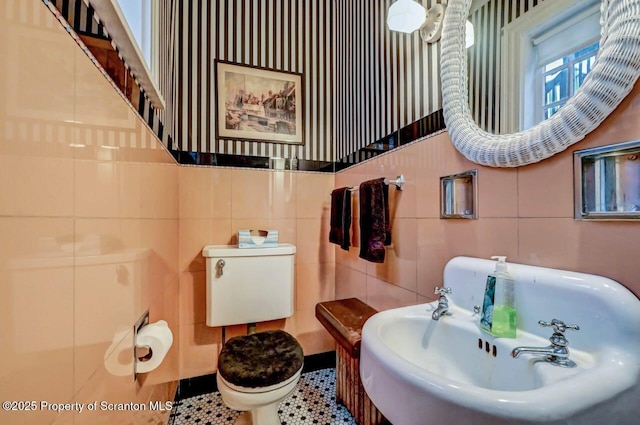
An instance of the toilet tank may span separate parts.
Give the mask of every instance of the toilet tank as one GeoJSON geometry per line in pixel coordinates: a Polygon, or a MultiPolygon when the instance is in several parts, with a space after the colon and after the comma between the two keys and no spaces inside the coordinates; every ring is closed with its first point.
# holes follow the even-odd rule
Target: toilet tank
{"type": "Polygon", "coordinates": [[[236,246],[218,245],[204,246],[202,253],[206,260],[206,325],[211,326],[223,326],[258,322],[278,319],[292,316],[294,311],[294,257],[296,246],[289,244],[281,244],[277,247],[240,249],[236,246]]]}

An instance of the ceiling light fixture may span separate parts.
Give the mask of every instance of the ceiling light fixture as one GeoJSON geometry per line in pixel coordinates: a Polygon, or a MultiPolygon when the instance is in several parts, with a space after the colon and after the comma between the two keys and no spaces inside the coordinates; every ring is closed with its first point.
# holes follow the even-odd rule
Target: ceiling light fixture
{"type": "Polygon", "coordinates": [[[412,0],[398,0],[389,7],[387,18],[387,25],[390,30],[405,33],[411,33],[421,28],[425,22],[427,15],[426,9],[421,5],[412,0]]]}
{"type": "MultiPolygon", "coordinates": [[[[423,41],[430,43],[434,43],[440,40],[447,1],[443,0],[442,3],[436,3],[427,11],[422,5],[413,0],[398,0],[389,7],[387,18],[387,26],[390,30],[405,33],[411,33],[418,30],[423,41]]],[[[465,27],[466,33],[466,47],[468,48],[474,44],[474,35],[473,24],[468,20],[465,27]]]]}

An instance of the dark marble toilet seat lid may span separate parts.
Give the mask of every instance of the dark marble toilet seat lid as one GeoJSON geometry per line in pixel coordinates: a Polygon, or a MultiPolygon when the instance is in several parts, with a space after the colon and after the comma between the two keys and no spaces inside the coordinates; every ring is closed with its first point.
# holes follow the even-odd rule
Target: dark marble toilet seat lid
{"type": "Polygon", "coordinates": [[[296,339],[285,331],[276,330],[257,333],[250,335],[235,337],[226,342],[220,354],[218,361],[218,373],[228,382],[238,386],[250,388],[265,387],[278,384],[285,381],[295,375],[302,366],[303,362],[303,351],[296,339]]]}

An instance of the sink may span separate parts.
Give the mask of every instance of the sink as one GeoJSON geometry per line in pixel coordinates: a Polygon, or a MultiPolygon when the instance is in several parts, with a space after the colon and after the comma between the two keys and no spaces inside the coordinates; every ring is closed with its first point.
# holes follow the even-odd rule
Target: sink
{"type": "Polygon", "coordinates": [[[431,423],[464,425],[529,424],[636,424],[640,409],[640,302],[631,292],[615,281],[599,276],[509,263],[509,271],[516,280],[515,292],[518,309],[518,330],[516,339],[496,338],[479,330],[479,315],[474,313],[473,306],[482,304],[486,276],[494,269],[495,261],[466,257],[455,257],[445,267],[444,286],[451,288],[448,313],[435,322],[431,317],[437,302],[388,310],[372,316],[363,327],[360,369],[364,388],[378,409],[395,425],[414,425],[431,423]],[[554,318],[580,326],[580,330],[564,332],[569,341],[570,357],[577,365],[573,368],[558,367],[542,360],[542,356],[526,354],[514,359],[510,352],[517,346],[547,346],[552,330],[538,326],[538,320],[550,321],[554,318]]]}

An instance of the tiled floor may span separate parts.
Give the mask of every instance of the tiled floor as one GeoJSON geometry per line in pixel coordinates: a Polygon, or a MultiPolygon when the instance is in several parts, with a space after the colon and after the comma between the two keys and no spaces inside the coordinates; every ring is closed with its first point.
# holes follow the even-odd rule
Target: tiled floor
{"type": "MultiPolygon", "coordinates": [[[[356,423],[344,406],[336,404],[335,397],[335,368],[329,368],[303,374],[297,387],[292,394],[280,404],[279,411],[280,419],[283,425],[338,425],[356,425],[356,423]]],[[[233,423],[240,413],[228,408],[223,404],[219,391],[199,396],[188,398],[176,403],[171,414],[174,425],[228,425],[233,423]]]]}

